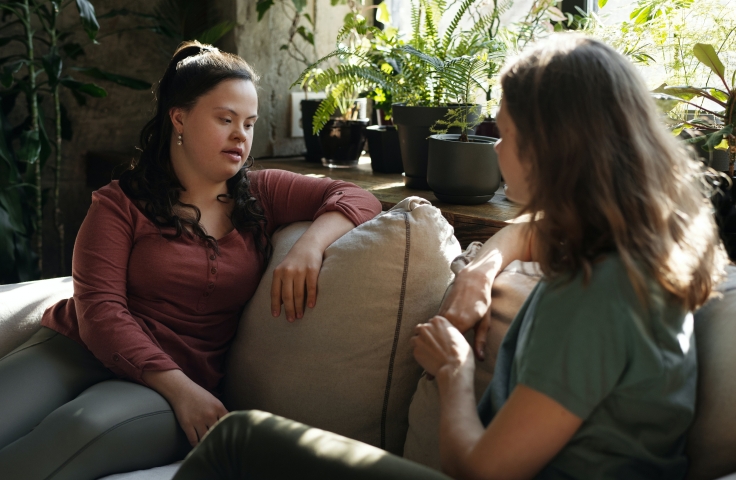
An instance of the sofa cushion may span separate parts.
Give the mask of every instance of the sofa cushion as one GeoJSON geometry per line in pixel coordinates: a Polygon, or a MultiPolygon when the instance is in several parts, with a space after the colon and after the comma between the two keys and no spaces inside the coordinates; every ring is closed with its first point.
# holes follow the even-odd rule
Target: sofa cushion
{"type": "MultiPolygon", "coordinates": [[[[476,401],[480,400],[492,377],[499,348],[509,325],[541,277],[534,264],[514,261],[495,279],[492,289],[491,314],[491,327],[487,335],[485,350],[485,358],[483,362],[476,361],[475,378],[475,387],[476,401]]],[[[422,375],[410,406],[409,415],[409,424],[404,451],[404,457],[433,468],[440,470],[439,429],[439,421],[440,409],[437,383],[422,375]]],[[[457,271],[465,265],[469,259],[473,258],[479,246],[471,244],[463,254],[464,258],[458,258],[453,263],[453,270],[457,271]]],[[[474,342],[474,333],[471,329],[465,336],[470,344],[474,342]]]]}
{"type": "Polygon", "coordinates": [[[303,318],[292,323],[286,321],[283,312],[280,318],[273,318],[270,312],[271,273],[310,224],[306,223],[293,224],[273,235],[274,254],[263,280],[245,310],[229,356],[224,387],[225,405],[230,409],[259,409],[368,443],[398,454],[402,453],[408,422],[408,407],[422,370],[414,359],[408,341],[416,324],[424,322],[436,313],[443,295],[453,276],[449,264],[461,251],[452,229],[439,210],[422,198],[410,197],[368,222],[350,231],[326,250],[319,278],[317,303],[314,309],[307,309],[303,318]]]}
{"type": "Polygon", "coordinates": [[[45,310],[62,299],[70,298],[73,294],[73,288],[71,276],[44,280],[6,285],[0,285],[0,358],[1,358],[31,337],[41,327],[41,318],[45,310]]]}
{"type": "Polygon", "coordinates": [[[695,315],[695,334],[698,359],[698,387],[696,415],[688,437],[687,453],[690,460],[688,479],[710,479],[736,472],[736,350],[733,345],[736,338],[736,266],[728,266],[728,279],[717,288],[722,297],[710,299],[695,315]]]}

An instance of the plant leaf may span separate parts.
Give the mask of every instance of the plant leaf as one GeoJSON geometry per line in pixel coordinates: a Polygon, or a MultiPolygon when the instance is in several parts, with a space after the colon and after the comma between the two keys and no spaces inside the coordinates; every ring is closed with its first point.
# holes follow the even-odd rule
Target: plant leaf
{"type": "Polygon", "coordinates": [[[213,44],[234,28],[236,24],[233,22],[225,21],[206,29],[199,34],[196,39],[201,43],[206,44],[213,44]]]}
{"type": "Polygon", "coordinates": [[[94,6],[87,0],[76,0],[76,3],[82,25],[90,40],[95,41],[96,34],[99,30],[99,25],[95,13],[94,6]]]}
{"type": "Polygon", "coordinates": [[[61,46],[61,51],[68,57],[73,60],[75,60],[79,57],[85,54],[83,47],[78,43],[68,43],[61,46]]]}
{"type": "Polygon", "coordinates": [[[4,209],[7,214],[7,217],[9,225],[13,230],[23,235],[27,233],[25,225],[23,221],[23,209],[18,191],[10,186],[12,188],[0,189],[0,209],[4,209]]]}
{"type": "Polygon", "coordinates": [[[605,7],[606,3],[607,5],[608,0],[598,0],[598,7],[601,8],[605,7]]]}
{"type": "Polygon", "coordinates": [[[136,90],[149,90],[152,86],[149,82],[125,76],[115,74],[101,70],[95,67],[86,68],[78,67],[73,67],[74,70],[78,71],[84,75],[93,78],[110,81],[123,86],[136,90]]]}
{"type": "Polygon", "coordinates": [[[708,135],[708,139],[702,148],[707,151],[711,151],[723,141],[724,137],[732,134],[734,126],[732,125],[728,125],[719,131],[708,135]]]}
{"type": "Polygon", "coordinates": [[[722,79],[724,79],[725,73],[725,68],[718,56],[713,46],[709,44],[697,43],[693,48],[693,53],[700,62],[707,66],[722,79]]]}
{"type": "Polygon", "coordinates": [[[61,84],[68,88],[74,92],[81,93],[94,97],[98,98],[102,98],[107,96],[107,92],[102,88],[93,83],[85,83],[77,81],[70,77],[66,77],[60,80],[61,84]]]}
{"type": "Polygon", "coordinates": [[[297,12],[301,12],[305,7],[307,3],[307,0],[292,0],[293,3],[297,11],[297,12]]]}
{"type": "Polygon", "coordinates": [[[391,24],[391,18],[389,10],[386,2],[381,2],[378,6],[376,14],[376,20],[381,23],[386,24],[391,24]]]}
{"type": "Polygon", "coordinates": [[[61,58],[58,54],[56,48],[52,48],[47,54],[42,57],[42,64],[48,78],[49,86],[53,88],[57,85],[62,71],[63,63],[61,58]]]}
{"type": "Polygon", "coordinates": [[[21,144],[17,154],[20,161],[30,164],[34,164],[39,158],[41,151],[41,144],[38,130],[26,130],[22,132],[20,139],[21,144]]]}
{"type": "Polygon", "coordinates": [[[18,72],[24,64],[28,62],[25,60],[19,60],[3,67],[0,76],[0,83],[3,87],[8,88],[13,84],[14,78],[14,74],[18,72]]]}
{"type": "Polygon", "coordinates": [[[256,5],[256,9],[258,14],[258,21],[260,22],[265,14],[274,4],[274,0],[258,0],[256,5]]]}

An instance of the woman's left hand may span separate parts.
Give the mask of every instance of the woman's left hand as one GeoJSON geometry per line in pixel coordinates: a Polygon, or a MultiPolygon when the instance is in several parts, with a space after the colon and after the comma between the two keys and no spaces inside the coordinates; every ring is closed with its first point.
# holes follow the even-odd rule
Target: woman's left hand
{"type": "Polygon", "coordinates": [[[304,316],[305,304],[312,309],[316,304],[318,276],[322,265],[323,250],[298,241],[292,248],[281,263],[274,269],[271,291],[271,303],[272,313],[274,317],[280,316],[281,304],[283,303],[287,320],[292,322],[296,319],[300,319],[304,316]]]}
{"type": "Polygon", "coordinates": [[[441,316],[435,316],[429,322],[415,326],[415,334],[410,340],[415,358],[428,374],[436,376],[443,370],[447,370],[453,375],[460,372],[473,374],[474,365],[471,347],[459,330],[452,325],[447,319],[441,316]]]}

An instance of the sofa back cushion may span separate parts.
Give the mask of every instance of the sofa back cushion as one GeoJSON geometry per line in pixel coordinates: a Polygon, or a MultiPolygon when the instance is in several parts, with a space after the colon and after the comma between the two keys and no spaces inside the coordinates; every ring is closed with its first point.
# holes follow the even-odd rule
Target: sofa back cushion
{"type": "Polygon", "coordinates": [[[736,349],[734,345],[736,338],[736,266],[729,266],[727,280],[718,287],[721,297],[712,299],[695,313],[695,334],[698,359],[698,391],[695,418],[688,437],[687,452],[690,462],[688,479],[712,479],[736,472],[736,349]]]}
{"type": "MultiPolygon", "coordinates": [[[[481,362],[476,361],[475,378],[475,386],[476,402],[480,400],[492,378],[499,348],[507,329],[528,296],[541,278],[535,264],[515,261],[511,264],[495,279],[492,289],[491,314],[491,327],[487,335],[485,350],[485,360],[481,362]]],[[[409,424],[404,451],[404,457],[427,466],[440,470],[439,430],[439,421],[440,409],[437,383],[423,375],[420,380],[410,406],[409,415],[409,424]]],[[[466,261],[472,259],[479,246],[471,244],[463,255],[466,261]]],[[[459,259],[453,263],[453,270],[458,271],[466,262],[459,259]]],[[[472,329],[464,335],[470,344],[474,342],[474,333],[472,329]]]]}
{"type": "Polygon", "coordinates": [[[244,311],[228,360],[224,388],[225,405],[230,409],[259,409],[353,438],[398,454],[402,453],[408,422],[409,403],[422,370],[414,359],[408,341],[416,324],[426,321],[436,313],[445,290],[453,278],[449,263],[461,252],[452,228],[437,209],[424,199],[410,197],[368,222],[350,231],[326,250],[319,278],[317,304],[299,320],[289,324],[283,316],[274,319],[270,312],[270,289],[273,270],[310,224],[301,222],[287,227],[273,235],[274,255],[261,283],[244,311]]]}
{"type": "Polygon", "coordinates": [[[8,353],[27,340],[40,328],[42,315],[46,309],[61,300],[73,297],[73,285],[71,276],[51,279],[6,285],[0,285],[0,359],[8,353]]]}

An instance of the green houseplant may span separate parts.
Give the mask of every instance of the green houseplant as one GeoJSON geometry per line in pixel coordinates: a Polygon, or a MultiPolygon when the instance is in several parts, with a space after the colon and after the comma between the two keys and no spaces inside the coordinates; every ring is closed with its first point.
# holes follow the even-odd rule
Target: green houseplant
{"type": "Polygon", "coordinates": [[[447,203],[470,204],[477,204],[486,202],[494,195],[500,184],[500,172],[494,148],[496,139],[483,136],[470,135],[471,128],[479,124],[484,117],[485,109],[483,105],[472,105],[470,101],[475,90],[483,88],[486,74],[488,70],[488,54],[458,57],[436,67],[445,81],[448,97],[456,99],[458,106],[450,109],[445,117],[437,121],[430,129],[435,134],[428,138],[428,149],[427,182],[437,198],[447,203]],[[460,133],[452,134],[448,133],[450,128],[457,128],[460,133]]]}
{"type": "Polygon", "coordinates": [[[736,159],[736,70],[731,74],[729,83],[725,66],[719,57],[713,45],[698,43],[693,48],[693,54],[700,62],[711,70],[720,83],[719,87],[707,86],[663,86],[656,90],[661,100],[671,100],[684,103],[711,116],[692,119],[685,118],[675,128],[676,133],[685,126],[704,133],[690,140],[694,143],[701,143],[704,150],[711,152],[718,149],[728,152],[729,161],[728,166],[729,177],[733,178],[736,159]],[[703,106],[694,103],[696,99],[704,99],[709,101],[715,106],[712,110],[703,106]]]}
{"type": "MultiPolygon", "coordinates": [[[[150,83],[100,70],[94,67],[71,67],[76,61],[84,56],[84,46],[72,40],[71,31],[63,30],[58,25],[59,15],[73,3],[56,0],[6,0],[1,4],[0,45],[7,46],[10,55],[0,58],[0,283],[34,280],[40,277],[43,264],[43,206],[47,198],[51,198],[54,205],[54,222],[60,250],[61,269],[65,272],[64,245],[64,226],[59,205],[61,168],[63,156],[63,140],[70,140],[73,133],[70,120],[60,94],[61,88],[68,89],[79,104],[84,105],[87,97],[105,97],[108,93],[96,84],[79,81],[71,76],[72,72],[96,79],[113,82],[134,89],[150,89],[150,83]],[[54,185],[49,196],[41,187],[42,172],[53,152],[54,185]],[[25,100],[23,106],[18,101],[21,97],[25,100]],[[19,119],[15,124],[11,124],[11,119],[19,119]]],[[[91,43],[95,43],[99,26],[94,8],[88,0],[75,0],[81,26],[91,43]]]]}

